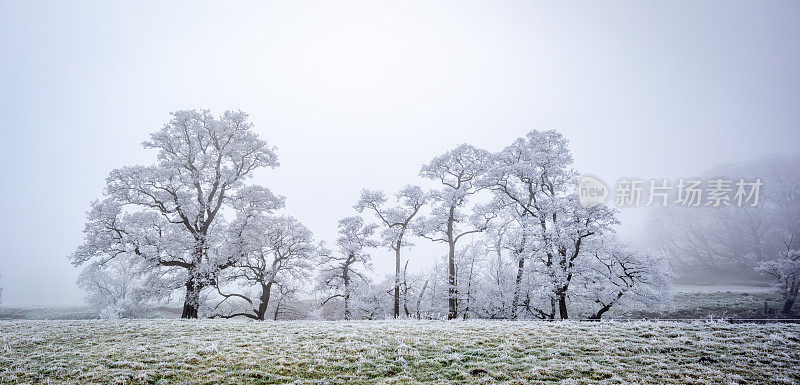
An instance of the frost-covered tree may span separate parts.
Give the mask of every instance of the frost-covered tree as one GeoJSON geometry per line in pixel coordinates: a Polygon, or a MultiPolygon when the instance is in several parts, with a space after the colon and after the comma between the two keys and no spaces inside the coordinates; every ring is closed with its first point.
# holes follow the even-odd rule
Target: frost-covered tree
{"type": "Polygon", "coordinates": [[[529,292],[537,282],[532,282],[532,274],[522,274],[532,268],[528,263],[521,272],[519,267],[520,243],[524,239],[520,235],[520,227],[515,215],[511,215],[507,211],[511,206],[498,207],[498,218],[492,221],[483,238],[473,244],[473,249],[477,249],[478,265],[474,284],[475,288],[471,290],[474,304],[471,308],[473,315],[480,318],[501,319],[516,319],[524,317],[524,304],[529,292]]]}
{"type": "Polygon", "coordinates": [[[115,319],[124,318],[138,318],[145,317],[151,314],[155,307],[164,303],[175,289],[174,269],[157,269],[141,259],[127,255],[104,261],[92,261],[85,266],[77,280],[79,287],[86,292],[86,300],[98,313],[101,318],[115,319]]]}
{"type": "Polygon", "coordinates": [[[278,295],[274,302],[275,304],[272,312],[273,316],[273,320],[286,319],[292,319],[303,318],[309,315],[302,309],[298,308],[298,294],[300,290],[300,284],[306,280],[284,280],[279,287],[278,295]]]}
{"type": "Polygon", "coordinates": [[[419,318],[418,309],[418,294],[422,291],[424,291],[426,284],[423,274],[408,272],[408,260],[407,260],[403,269],[400,294],[402,308],[406,317],[414,317],[419,318]]]}
{"type": "Polygon", "coordinates": [[[580,295],[594,305],[590,318],[599,319],[613,307],[621,307],[631,304],[650,307],[669,302],[673,275],[666,254],[657,250],[633,250],[611,234],[591,241],[590,249],[593,251],[582,257],[588,260],[584,263],[586,269],[578,282],[583,286],[580,295]]]}
{"type": "Polygon", "coordinates": [[[356,216],[352,216],[341,219],[338,224],[338,231],[339,235],[336,242],[338,253],[330,252],[322,254],[319,281],[319,287],[330,293],[322,303],[322,307],[333,298],[341,298],[344,304],[343,317],[348,320],[352,318],[351,298],[356,281],[366,281],[365,275],[358,268],[370,268],[371,258],[365,249],[378,247],[379,243],[371,238],[378,227],[374,224],[365,224],[363,218],[356,216]]]}
{"type": "Polygon", "coordinates": [[[481,210],[468,212],[468,198],[480,190],[478,181],[488,167],[489,152],[466,144],[462,144],[442,155],[436,157],[421,168],[420,176],[442,183],[441,188],[430,193],[432,206],[431,215],[421,220],[416,234],[437,242],[448,244],[448,319],[454,319],[458,313],[458,296],[456,284],[456,268],[455,263],[457,242],[466,235],[483,232],[492,214],[481,210]]]}
{"type": "MultiPolygon", "coordinates": [[[[241,215],[230,225],[227,246],[236,262],[225,274],[225,281],[239,285],[244,290],[236,291],[227,290],[218,282],[216,288],[223,299],[217,306],[217,310],[228,300],[238,300],[245,303],[246,310],[238,309],[214,314],[222,318],[245,317],[257,320],[264,320],[269,317],[267,313],[274,288],[287,289],[279,292],[279,299],[290,293],[289,288],[294,285],[294,281],[307,279],[312,269],[312,263],[319,250],[310,231],[296,219],[290,216],[270,216],[257,213],[253,215],[241,215]]],[[[279,306],[274,306],[276,315],[279,311],[279,306]]]]}
{"type": "Polygon", "coordinates": [[[513,305],[514,298],[519,299],[522,285],[522,276],[513,268],[514,264],[513,258],[509,258],[510,250],[515,250],[514,241],[519,239],[513,219],[501,214],[491,225],[487,231],[485,239],[486,255],[486,265],[482,279],[482,290],[478,293],[482,298],[478,301],[484,305],[476,310],[481,318],[502,319],[517,319],[517,313],[513,310],[518,307],[513,305]],[[518,277],[519,283],[514,277],[518,277]]]}
{"type": "Polygon", "coordinates": [[[482,181],[495,192],[495,204],[510,220],[506,225],[503,239],[498,240],[500,246],[509,250],[517,270],[515,279],[511,309],[513,318],[517,318],[521,301],[522,283],[524,276],[526,263],[533,255],[537,247],[543,246],[541,236],[537,237],[537,232],[546,231],[547,222],[538,219],[550,216],[546,210],[557,201],[559,196],[564,196],[576,174],[569,166],[572,161],[565,139],[555,131],[530,131],[526,137],[517,139],[514,143],[493,155],[492,159],[493,165],[482,181]]]}
{"type": "Polygon", "coordinates": [[[419,278],[422,284],[415,296],[415,317],[419,319],[441,319],[449,316],[449,290],[450,286],[448,283],[449,272],[448,263],[449,256],[443,255],[434,259],[434,263],[432,267],[422,274],[419,278]]]}
{"type": "Polygon", "coordinates": [[[121,255],[137,256],[152,265],[182,269],[181,279],[185,292],[182,318],[197,318],[201,291],[214,283],[219,272],[233,265],[236,261],[217,251],[226,227],[221,218],[223,209],[233,196],[242,193],[252,194],[265,191],[249,189],[244,183],[258,168],[278,166],[275,150],[254,133],[246,113],[227,111],[218,119],[208,111],[189,110],[172,113],[172,119],[143,143],[145,148],[158,150],[157,159],[155,165],[124,167],[112,171],[107,179],[104,199],[92,205],[84,232],[85,241],[70,258],[76,266],[91,260],[109,260],[121,255]]]}
{"type": "Polygon", "coordinates": [[[523,138],[519,138],[512,144],[493,156],[493,165],[481,181],[494,191],[497,200],[516,225],[512,229],[516,234],[510,238],[511,251],[517,270],[514,299],[512,305],[514,315],[518,314],[518,308],[523,305],[527,311],[533,311],[543,318],[554,318],[556,313],[563,319],[568,318],[567,299],[571,282],[577,271],[580,254],[587,251],[585,245],[587,238],[600,235],[617,223],[614,211],[602,204],[587,208],[580,205],[575,192],[577,174],[572,168],[572,158],[565,138],[557,131],[531,131],[523,138]],[[547,281],[549,308],[521,300],[521,285],[526,268],[524,263],[534,257],[537,265],[532,269],[547,281]]]}
{"type": "Polygon", "coordinates": [[[395,319],[400,316],[401,288],[401,248],[412,246],[406,236],[413,220],[425,203],[426,197],[421,188],[417,186],[408,185],[395,194],[396,204],[388,205],[386,196],[383,192],[375,190],[362,190],[361,197],[354,207],[360,212],[367,210],[371,211],[379,220],[384,229],[381,233],[381,244],[395,252],[395,272],[393,292],[393,314],[395,319]]]}
{"type": "Polygon", "coordinates": [[[525,270],[531,266],[526,266],[537,245],[534,233],[538,225],[530,220],[527,213],[512,202],[508,202],[504,196],[496,195],[492,203],[486,206],[497,214],[498,220],[491,223],[486,235],[485,244],[488,252],[496,256],[490,261],[494,266],[490,273],[495,282],[491,289],[496,290],[499,297],[493,298],[501,303],[502,307],[508,306],[508,318],[517,319],[522,309],[522,299],[525,288],[524,283],[526,279],[525,270]],[[512,278],[513,283],[508,282],[508,265],[514,265],[515,271],[512,278]],[[510,300],[505,296],[510,293],[510,300]]]}
{"type": "Polygon", "coordinates": [[[385,319],[390,314],[387,310],[390,306],[392,298],[388,293],[393,292],[394,278],[376,284],[371,280],[367,279],[358,281],[352,284],[351,309],[354,318],[370,320],[385,319]]]}
{"type": "Polygon", "coordinates": [[[794,249],[789,249],[780,253],[778,259],[760,262],[758,269],[768,274],[774,278],[773,290],[783,303],[782,313],[788,315],[793,315],[793,307],[796,302],[798,294],[800,291],[800,250],[794,249]]]}
{"type": "Polygon", "coordinates": [[[456,276],[457,280],[456,284],[459,302],[457,307],[460,313],[456,316],[466,319],[480,313],[475,309],[482,305],[478,299],[483,289],[480,285],[479,276],[484,262],[483,259],[488,252],[485,246],[482,242],[473,242],[458,250],[456,254],[456,276]]]}

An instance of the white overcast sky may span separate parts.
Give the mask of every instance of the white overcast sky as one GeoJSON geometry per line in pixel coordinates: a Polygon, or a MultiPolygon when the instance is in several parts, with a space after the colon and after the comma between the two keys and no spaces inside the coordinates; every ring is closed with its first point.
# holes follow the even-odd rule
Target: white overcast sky
{"type": "MultiPolygon", "coordinates": [[[[287,197],[287,211],[304,221],[322,240],[334,241],[336,220],[349,214],[362,186],[392,190],[416,181],[420,164],[464,141],[495,152],[531,129],[558,129],[570,140],[577,167],[611,182],[624,175],[648,178],[692,176],[719,162],[744,160],[766,153],[797,153],[800,140],[800,3],[792,1],[549,2],[459,1],[184,2],[57,2],[0,0],[0,184],[0,280],[6,305],[65,305],[81,303],[82,294],[74,283],[78,271],[66,259],[81,241],[84,216],[90,201],[99,197],[109,170],[125,165],[153,162],[154,156],[139,144],[168,120],[170,111],[187,108],[241,109],[249,113],[258,133],[278,148],[281,168],[257,174],[256,181],[287,197]]],[[[622,233],[632,238],[641,234],[641,212],[624,212],[622,233]]],[[[408,254],[418,266],[429,263],[436,249],[426,246],[408,254]]],[[[379,255],[377,273],[391,270],[379,255]]]]}

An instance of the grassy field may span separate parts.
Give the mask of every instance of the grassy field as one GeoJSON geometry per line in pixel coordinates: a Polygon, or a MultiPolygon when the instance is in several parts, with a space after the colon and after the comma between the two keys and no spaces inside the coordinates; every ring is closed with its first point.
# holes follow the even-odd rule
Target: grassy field
{"type": "Polygon", "coordinates": [[[255,383],[357,384],[366,383],[676,383],[741,384],[764,383],[800,383],[800,325],[648,322],[619,323],[464,321],[389,321],[321,322],[308,321],[262,322],[207,320],[193,321],[165,320],[97,321],[0,321],[0,383],[92,383],[135,384],[192,383],[218,384],[255,383]]]}

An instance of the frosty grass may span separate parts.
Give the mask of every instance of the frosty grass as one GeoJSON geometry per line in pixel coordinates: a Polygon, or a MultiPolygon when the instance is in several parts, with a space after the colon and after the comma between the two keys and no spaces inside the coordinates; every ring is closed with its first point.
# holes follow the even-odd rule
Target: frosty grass
{"type": "Polygon", "coordinates": [[[151,384],[179,383],[218,384],[259,383],[348,384],[375,383],[675,383],[740,384],[763,383],[800,383],[800,325],[784,324],[755,325],[751,324],[647,322],[617,323],[474,321],[379,321],[323,322],[312,321],[262,322],[201,320],[138,320],[96,321],[0,321],[0,383],[151,384]]]}

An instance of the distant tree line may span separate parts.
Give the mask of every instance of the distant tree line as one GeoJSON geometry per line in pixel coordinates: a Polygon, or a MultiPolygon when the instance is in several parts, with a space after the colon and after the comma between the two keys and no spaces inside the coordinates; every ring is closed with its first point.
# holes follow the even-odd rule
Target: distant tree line
{"type": "Polygon", "coordinates": [[[741,163],[722,164],[705,171],[700,178],[725,178],[733,181],[742,178],[758,178],[762,184],[756,204],[689,207],[672,205],[652,210],[650,217],[650,242],[652,246],[665,251],[674,270],[690,283],[726,283],[746,281],[772,282],[776,299],[784,302],[779,313],[792,314],[800,286],[800,156],[782,156],[772,155],[741,163]]]}

